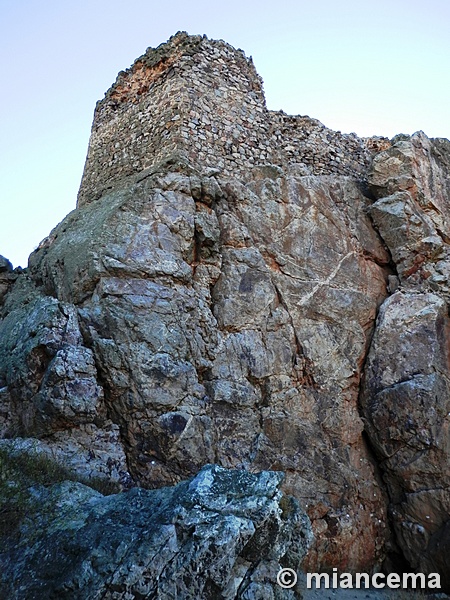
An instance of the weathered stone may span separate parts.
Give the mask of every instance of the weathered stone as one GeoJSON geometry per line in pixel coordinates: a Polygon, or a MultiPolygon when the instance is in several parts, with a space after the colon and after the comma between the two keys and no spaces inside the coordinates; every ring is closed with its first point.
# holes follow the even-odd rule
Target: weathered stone
{"type": "Polygon", "coordinates": [[[10,261],[4,257],[0,255],[0,308],[4,298],[8,292],[17,275],[13,273],[13,269],[12,265],[10,261]]]}
{"type": "Polygon", "coordinates": [[[450,515],[450,406],[449,321],[448,316],[450,260],[450,142],[442,139],[430,140],[420,131],[412,136],[397,136],[390,147],[375,157],[369,179],[372,190],[379,199],[371,206],[371,217],[389,248],[399,277],[400,289],[382,306],[367,364],[366,383],[362,398],[370,439],[379,454],[390,497],[390,514],[399,545],[410,564],[418,571],[449,573],[448,559],[450,548],[445,532],[450,515]]]}
{"type": "Polygon", "coordinates": [[[6,315],[2,322],[2,335],[0,339],[0,354],[2,358],[0,368],[0,372],[7,385],[20,418],[22,431],[27,434],[48,433],[62,427],[72,426],[93,420],[94,416],[99,415],[103,392],[96,382],[96,372],[91,350],[83,346],[76,311],[72,305],[65,305],[54,298],[36,293],[31,301],[24,307],[20,305],[6,315]]]}
{"type": "Polygon", "coordinates": [[[450,416],[450,382],[448,360],[450,348],[450,322],[446,303],[434,294],[396,292],[382,306],[367,363],[362,403],[370,438],[380,458],[389,492],[391,516],[399,543],[408,561],[417,572],[430,564],[429,558],[431,541],[448,520],[450,512],[450,438],[449,434],[450,416]]]}
{"type": "Polygon", "coordinates": [[[372,190],[379,199],[371,206],[371,215],[379,231],[390,250],[398,273],[403,285],[415,286],[420,285],[425,289],[442,293],[448,302],[450,298],[450,289],[447,284],[450,271],[450,181],[448,176],[450,165],[450,142],[446,140],[430,140],[420,131],[412,136],[400,136],[392,146],[375,157],[369,179],[372,190]]]}
{"type": "Polygon", "coordinates": [[[0,255],[0,273],[9,272],[11,272],[13,269],[11,262],[3,256],[0,255]]]}
{"type": "Polygon", "coordinates": [[[108,419],[101,386],[97,380],[97,372],[92,351],[83,344],[75,307],[38,292],[30,280],[23,274],[8,297],[4,308],[7,312],[0,326],[0,424],[2,437],[33,436],[32,445],[70,466],[80,474],[87,477],[98,477],[126,483],[130,478],[117,426],[108,419]]]}
{"type": "Polygon", "coordinates": [[[354,134],[344,134],[330,130],[317,120],[306,116],[291,116],[284,113],[267,110],[262,88],[262,81],[255,70],[252,60],[245,57],[244,53],[221,41],[208,40],[205,36],[190,36],[181,31],[157,48],[149,48],[130,68],[120,73],[115,83],[97,105],[86,165],[79,194],[79,206],[97,199],[118,186],[123,178],[151,167],[175,152],[205,174],[214,169],[226,176],[243,176],[256,165],[266,163],[283,167],[298,174],[327,174],[363,176],[375,152],[390,145],[386,138],[359,138],[354,134]],[[338,154],[339,162],[332,158],[338,154]]]}
{"type": "MultiPolygon", "coordinates": [[[[58,431],[43,439],[15,437],[11,439],[0,439],[0,450],[19,452],[31,452],[54,461],[67,469],[83,481],[111,482],[113,489],[129,488],[131,484],[131,478],[128,472],[126,457],[120,438],[119,427],[111,422],[104,422],[101,428],[93,424],[81,425],[68,430],[58,431]]],[[[7,434],[11,436],[10,429],[7,434]]]]}
{"type": "Polygon", "coordinates": [[[201,179],[201,186],[181,174],[155,174],[71,214],[30,259],[30,276],[41,281],[46,293],[76,304],[85,342],[93,351],[106,397],[107,412],[120,427],[133,478],[149,487],[175,483],[181,476],[192,475],[207,462],[254,470],[274,468],[287,471],[286,490],[304,500],[313,516],[318,501],[324,508],[313,527],[327,531],[317,541],[316,559],[332,564],[338,554],[348,568],[380,561],[386,533],[383,494],[376,480],[361,434],[363,426],[357,410],[359,378],[378,306],[385,296],[388,256],[365,212],[367,200],[352,179],[294,178],[274,171],[270,178],[253,176],[247,184],[231,179],[201,179]]]}
{"type": "Polygon", "coordinates": [[[85,600],[100,597],[107,599],[150,598],[175,598],[192,599],[207,598],[271,600],[278,598],[301,598],[295,590],[282,593],[275,580],[282,560],[297,569],[312,538],[309,521],[294,499],[281,494],[278,488],[282,474],[265,472],[256,475],[240,471],[228,471],[216,466],[205,466],[196,477],[175,487],[151,491],[139,489],[107,497],[79,483],[68,482],[34,489],[28,514],[23,519],[18,537],[3,539],[0,554],[2,597],[10,600],[51,598],[85,600]]]}

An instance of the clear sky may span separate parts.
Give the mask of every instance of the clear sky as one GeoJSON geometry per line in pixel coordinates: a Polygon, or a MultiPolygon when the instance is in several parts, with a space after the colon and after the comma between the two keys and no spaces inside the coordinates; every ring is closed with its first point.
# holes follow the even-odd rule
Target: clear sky
{"type": "Polygon", "coordinates": [[[0,252],[16,265],[26,266],[29,253],[74,206],[85,160],[94,106],[114,81],[118,72],[130,66],[149,46],[157,46],[179,30],[226,41],[252,55],[257,70],[263,78],[268,108],[314,117],[333,129],[362,135],[392,135],[422,130],[431,137],[450,137],[450,0],[307,0],[249,1],[173,0],[169,2],[146,0],[0,0],[0,229],[0,252]]]}

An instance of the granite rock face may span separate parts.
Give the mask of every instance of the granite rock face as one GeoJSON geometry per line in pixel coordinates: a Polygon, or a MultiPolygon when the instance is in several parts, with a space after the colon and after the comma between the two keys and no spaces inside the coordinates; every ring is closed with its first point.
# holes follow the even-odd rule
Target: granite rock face
{"type": "MultiPolygon", "coordinates": [[[[371,207],[371,213],[394,258],[401,286],[382,306],[368,358],[361,401],[371,441],[380,459],[390,499],[389,510],[398,541],[409,563],[418,571],[438,570],[442,574],[450,573],[448,528],[450,521],[450,374],[449,370],[450,324],[448,309],[448,294],[450,190],[450,143],[444,139],[430,140],[421,132],[409,138],[400,135],[391,148],[376,155],[369,180],[378,199],[371,207]]],[[[444,585],[449,589],[448,578],[444,585]]]]}
{"type": "Polygon", "coordinates": [[[108,419],[119,425],[132,479],[150,487],[172,484],[196,472],[207,462],[251,470],[277,469],[287,472],[285,489],[308,505],[318,537],[316,552],[324,561],[342,560],[343,566],[356,567],[362,561],[372,564],[381,558],[386,531],[385,503],[362,436],[363,424],[357,409],[360,374],[379,304],[385,298],[389,257],[365,213],[366,199],[355,182],[348,178],[288,177],[276,172],[270,177],[258,172],[251,182],[171,172],[153,174],[100,200],[78,208],[52,235],[53,241],[36,252],[30,260],[30,276],[51,296],[76,307],[84,344],[94,353],[108,419]]]}
{"type": "Polygon", "coordinates": [[[285,471],[284,490],[298,500],[308,513],[315,536],[302,567],[368,571],[381,565],[387,553],[401,553],[411,565],[430,570],[432,564],[441,565],[449,517],[448,462],[447,244],[449,233],[449,143],[423,135],[364,139],[331,131],[310,117],[292,117],[266,110],[261,81],[251,61],[225,43],[179,33],[166,44],[150,50],[119,78],[96,108],[90,146],[77,206],[30,257],[28,272],[18,274],[3,301],[0,329],[0,423],[4,438],[20,437],[68,462],[82,474],[113,478],[125,488],[135,484],[150,488],[171,485],[196,474],[207,462],[250,471],[285,471]],[[110,461],[100,451],[107,438],[110,461]]]}
{"type": "Polygon", "coordinates": [[[449,297],[448,281],[450,270],[449,262],[450,192],[449,172],[450,168],[450,142],[445,139],[429,140],[421,131],[411,136],[397,136],[392,146],[375,157],[369,179],[372,191],[378,199],[371,208],[371,215],[375,224],[391,252],[400,279],[404,287],[417,287],[438,292],[448,301],[449,297]]]}
{"type": "Polygon", "coordinates": [[[264,472],[257,475],[241,471],[229,471],[216,466],[205,466],[196,477],[175,487],[156,490],[135,489],[118,495],[105,496],[79,483],[69,482],[35,488],[31,515],[25,518],[18,537],[3,541],[0,552],[1,584],[0,597],[11,600],[54,598],[71,600],[153,598],[272,600],[278,598],[300,598],[296,590],[282,592],[275,582],[282,561],[297,568],[312,538],[309,520],[294,499],[283,495],[279,490],[282,474],[264,472]]]}

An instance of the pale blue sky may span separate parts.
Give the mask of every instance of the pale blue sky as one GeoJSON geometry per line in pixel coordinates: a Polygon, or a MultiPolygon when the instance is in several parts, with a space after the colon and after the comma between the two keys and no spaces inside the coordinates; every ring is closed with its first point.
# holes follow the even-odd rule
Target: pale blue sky
{"type": "Polygon", "coordinates": [[[201,0],[162,2],[138,0],[0,0],[0,64],[2,81],[0,91],[0,252],[16,265],[26,266],[28,255],[59,221],[74,207],[86,154],[95,101],[101,99],[119,71],[128,67],[149,46],[157,46],[179,30],[224,40],[252,55],[258,72],[263,76],[268,108],[314,117],[333,129],[365,135],[392,135],[422,130],[431,137],[450,137],[450,89],[449,70],[450,48],[450,0],[380,0],[369,2],[348,0],[270,1],[249,2],[235,0],[219,3],[201,0]]]}

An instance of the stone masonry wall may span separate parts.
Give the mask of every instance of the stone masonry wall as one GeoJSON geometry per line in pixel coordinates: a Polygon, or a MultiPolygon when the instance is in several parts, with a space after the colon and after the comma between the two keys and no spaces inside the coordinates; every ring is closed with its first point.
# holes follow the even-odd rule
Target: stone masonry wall
{"type": "Polygon", "coordinates": [[[373,147],[378,150],[390,145],[384,138],[359,139],[355,134],[343,134],[328,129],[317,120],[268,110],[265,103],[261,80],[252,63],[243,52],[221,41],[208,40],[205,36],[189,36],[185,33],[179,33],[156,49],[150,48],[126,71],[120,73],[115,83],[96,107],[87,160],[78,199],[79,205],[95,200],[124,177],[151,167],[165,160],[181,160],[201,171],[210,168],[219,169],[224,176],[238,175],[247,179],[253,167],[270,164],[293,170],[298,174],[341,174],[363,178],[370,160],[373,147]]]}

